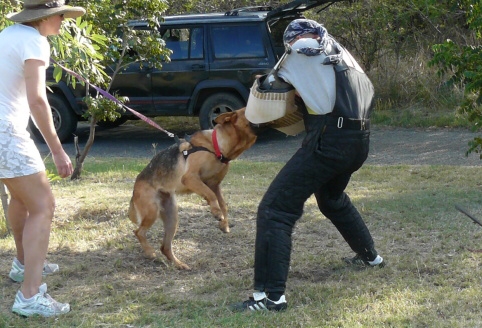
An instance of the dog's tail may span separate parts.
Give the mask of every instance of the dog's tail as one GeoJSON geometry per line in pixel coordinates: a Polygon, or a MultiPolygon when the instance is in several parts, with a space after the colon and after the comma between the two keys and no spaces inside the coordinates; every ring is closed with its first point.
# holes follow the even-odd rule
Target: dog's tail
{"type": "Polygon", "coordinates": [[[140,223],[137,216],[135,205],[133,199],[133,197],[131,197],[131,198],[128,211],[128,215],[130,220],[131,220],[137,227],[140,223]]]}

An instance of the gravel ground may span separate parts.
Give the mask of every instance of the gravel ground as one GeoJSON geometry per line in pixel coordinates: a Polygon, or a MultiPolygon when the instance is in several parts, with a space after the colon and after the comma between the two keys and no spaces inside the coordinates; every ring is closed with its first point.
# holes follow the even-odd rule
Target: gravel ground
{"type": "Polygon", "coordinates": [[[477,134],[468,130],[454,129],[396,129],[376,128],[372,131],[371,144],[371,149],[367,163],[374,164],[399,164],[422,165],[451,165],[474,166],[482,166],[482,162],[477,154],[473,153],[466,156],[469,141],[473,140],[477,134]]]}
{"type": "MultiPolygon", "coordinates": [[[[478,134],[462,129],[410,129],[374,127],[371,132],[371,145],[369,157],[366,164],[379,165],[395,165],[399,164],[418,165],[449,165],[482,166],[482,162],[477,154],[470,154],[467,158],[465,154],[469,142],[478,134]]],[[[134,125],[127,123],[115,129],[97,129],[95,142],[88,156],[139,157],[151,158],[154,153],[154,146],[158,150],[168,146],[174,141],[166,135],[154,128],[134,125]]],[[[244,159],[256,161],[272,161],[283,162],[287,161],[300,145],[304,135],[289,137],[276,131],[269,131],[261,135],[253,147],[241,155],[240,159],[244,159]]],[[[88,135],[88,126],[80,125],[77,132],[81,147],[85,142],[88,135]]],[[[68,143],[63,146],[69,154],[74,156],[75,152],[73,143],[68,143]]],[[[37,143],[42,154],[46,155],[49,151],[45,144],[37,143]]]]}
{"type": "MultiPolygon", "coordinates": [[[[370,152],[366,164],[383,165],[395,165],[399,164],[418,165],[449,165],[482,166],[482,162],[477,154],[471,154],[467,157],[465,153],[468,148],[468,142],[477,135],[467,130],[439,129],[418,129],[380,128],[374,127],[371,132],[370,152]]],[[[303,136],[293,137],[277,137],[274,141],[269,138],[258,140],[256,146],[246,152],[246,157],[256,160],[286,161],[301,143],[303,136]]]]}

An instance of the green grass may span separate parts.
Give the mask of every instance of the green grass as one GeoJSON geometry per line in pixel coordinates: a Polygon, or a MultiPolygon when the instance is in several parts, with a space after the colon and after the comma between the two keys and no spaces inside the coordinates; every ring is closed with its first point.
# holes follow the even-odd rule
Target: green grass
{"type": "Polygon", "coordinates": [[[385,126],[409,128],[463,128],[471,128],[473,125],[468,120],[466,116],[460,114],[454,109],[444,108],[446,109],[432,109],[424,107],[414,106],[405,108],[389,109],[375,109],[372,114],[371,119],[372,123],[381,126],[385,126]]]}
{"type": "MultiPolygon", "coordinates": [[[[374,237],[378,250],[388,263],[387,268],[362,270],[346,267],[340,259],[352,253],[335,228],[318,211],[314,199],[310,198],[293,236],[293,251],[287,291],[289,310],[282,313],[251,314],[230,312],[227,308],[229,304],[245,299],[251,291],[253,275],[253,263],[256,209],[262,195],[282,164],[235,161],[223,184],[224,192],[230,210],[231,234],[222,234],[201,198],[193,194],[179,198],[180,224],[174,243],[175,254],[192,267],[192,271],[178,271],[161,257],[155,261],[143,259],[139,245],[132,233],[133,227],[126,214],[135,176],[148,161],[110,158],[86,162],[83,179],[74,182],[67,180],[54,183],[53,189],[57,199],[57,209],[52,231],[48,259],[61,265],[60,274],[45,278],[51,295],[61,301],[70,301],[72,313],[57,319],[21,318],[9,312],[18,286],[6,277],[15,251],[11,235],[0,240],[0,264],[3,270],[0,280],[0,327],[352,327],[482,327],[479,307],[482,297],[480,292],[482,253],[477,252],[481,247],[482,228],[454,209],[454,204],[461,204],[478,217],[482,217],[482,172],[479,167],[432,166],[365,166],[355,174],[347,191],[362,214],[374,237]]],[[[157,223],[150,231],[149,239],[157,249],[163,226],[157,223]]]]}

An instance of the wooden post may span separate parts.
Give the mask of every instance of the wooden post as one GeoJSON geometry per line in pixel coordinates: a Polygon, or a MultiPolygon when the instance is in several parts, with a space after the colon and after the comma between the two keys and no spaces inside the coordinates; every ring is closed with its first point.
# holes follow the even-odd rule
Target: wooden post
{"type": "Polygon", "coordinates": [[[8,232],[10,232],[9,227],[9,225],[7,219],[8,201],[8,197],[7,190],[4,184],[0,180],[0,195],[3,211],[6,223],[6,225],[8,232]]]}

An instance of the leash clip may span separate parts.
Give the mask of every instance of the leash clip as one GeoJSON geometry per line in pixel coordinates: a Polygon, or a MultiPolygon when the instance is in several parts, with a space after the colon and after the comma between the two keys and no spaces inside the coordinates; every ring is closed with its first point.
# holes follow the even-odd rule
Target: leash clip
{"type": "Polygon", "coordinates": [[[338,120],[337,124],[337,128],[341,129],[343,126],[343,117],[339,117],[338,120]]]}

